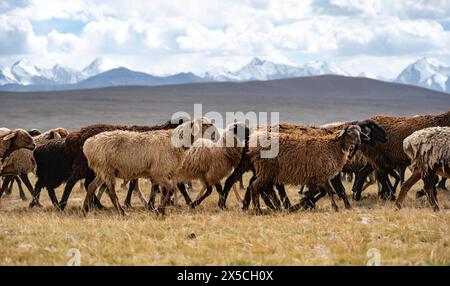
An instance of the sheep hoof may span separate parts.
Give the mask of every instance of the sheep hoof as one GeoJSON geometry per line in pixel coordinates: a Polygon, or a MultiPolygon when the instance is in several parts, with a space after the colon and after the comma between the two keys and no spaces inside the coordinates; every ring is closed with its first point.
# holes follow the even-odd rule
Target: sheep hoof
{"type": "Polygon", "coordinates": [[[22,196],[19,198],[23,201],[28,201],[28,198],[26,196],[22,196]]]}
{"type": "Polygon", "coordinates": [[[124,207],[129,209],[133,207],[132,206],[131,203],[124,203],[124,207]]]}
{"type": "Polygon", "coordinates": [[[400,211],[401,209],[401,205],[399,203],[395,203],[394,206],[394,210],[396,211],[400,211]]]}

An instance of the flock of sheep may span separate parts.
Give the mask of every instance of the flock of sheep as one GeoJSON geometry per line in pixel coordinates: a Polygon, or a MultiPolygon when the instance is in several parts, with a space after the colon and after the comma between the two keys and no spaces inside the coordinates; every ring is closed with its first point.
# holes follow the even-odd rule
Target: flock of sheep
{"type": "Polygon", "coordinates": [[[84,180],[86,196],[82,206],[83,213],[87,213],[90,207],[104,208],[100,201],[101,195],[105,189],[119,215],[125,214],[116,194],[116,177],[130,183],[125,205],[131,207],[131,195],[136,192],[149,209],[164,214],[166,205],[176,202],[178,190],[188,205],[194,208],[210,195],[214,186],[219,195],[218,207],[226,208],[227,195],[244,173],[249,171],[253,173],[243,200],[243,209],[247,209],[252,201],[256,214],[260,213],[260,196],[269,209],[279,209],[283,207],[291,211],[315,207],[317,201],[328,193],[333,209],[338,210],[334,195],[342,199],[346,208],[351,208],[342,180],[342,174],[351,173],[355,175],[352,191],[354,200],[360,200],[368,177],[374,176],[379,186],[379,198],[395,200],[395,209],[400,209],[407,192],[421,178],[424,183],[424,189],[421,193],[426,195],[434,211],[439,210],[436,193],[439,176],[446,178],[450,176],[450,110],[441,114],[409,117],[387,116],[376,116],[365,120],[330,124],[318,127],[314,126],[283,123],[276,126],[250,126],[237,122],[218,130],[211,121],[206,118],[172,120],[160,125],[150,126],[132,126],[99,124],[87,126],[70,133],[65,128],[56,128],[43,133],[36,130],[29,130],[0,128],[0,175],[3,179],[0,196],[16,182],[20,185],[21,198],[26,199],[21,187],[22,181],[33,196],[29,207],[41,206],[39,199],[42,188],[46,188],[53,205],[63,211],[77,181],[84,180]],[[302,186],[300,202],[292,205],[284,189],[285,184],[302,186]],[[272,158],[261,156],[267,149],[261,138],[274,139],[278,142],[278,155],[272,158]],[[198,179],[204,187],[196,199],[192,201],[186,185],[198,179]],[[150,196],[147,202],[139,189],[139,178],[151,179],[152,185],[150,196]],[[403,181],[404,171],[409,165],[413,174],[402,184],[397,199],[395,195],[397,186],[403,181]],[[58,200],[54,190],[65,182],[63,196],[58,200]],[[28,173],[34,173],[37,179],[34,189],[28,178],[28,173]],[[157,194],[161,196],[158,207],[154,207],[157,194]],[[173,138],[189,144],[174,144],[173,138]],[[226,177],[224,187],[220,182],[226,177]],[[394,177],[394,185],[389,178],[394,177]]]}

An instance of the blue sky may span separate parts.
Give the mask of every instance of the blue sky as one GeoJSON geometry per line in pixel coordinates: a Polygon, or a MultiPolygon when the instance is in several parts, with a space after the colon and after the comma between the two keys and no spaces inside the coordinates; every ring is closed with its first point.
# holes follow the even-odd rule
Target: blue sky
{"type": "Polygon", "coordinates": [[[0,65],[7,66],[21,58],[26,58],[40,66],[49,67],[57,63],[80,70],[97,56],[105,56],[132,69],[161,74],[189,71],[200,73],[211,69],[224,68],[233,70],[246,63],[255,56],[281,63],[300,65],[311,60],[325,60],[336,64],[353,75],[366,72],[387,77],[394,77],[408,64],[424,56],[436,58],[448,64],[450,60],[450,0],[407,0],[399,1],[377,0],[318,0],[314,1],[272,0],[257,0],[237,1],[229,0],[131,1],[113,0],[109,1],[81,0],[52,1],[46,0],[1,0],[0,5],[0,65]]]}

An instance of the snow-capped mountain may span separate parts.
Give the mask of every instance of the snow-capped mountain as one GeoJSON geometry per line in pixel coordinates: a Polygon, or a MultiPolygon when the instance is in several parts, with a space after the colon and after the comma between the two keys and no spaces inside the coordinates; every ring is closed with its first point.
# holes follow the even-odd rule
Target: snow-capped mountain
{"type": "MultiPolygon", "coordinates": [[[[50,68],[40,68],[33,64],[30,60],[22,59],[16,62],[9,67],[0,68],[0,90],[21,91],[90,88],[113,86],[143,85],[147,86],[180,84],[219,81],[224,82],[237,82],[257,80],[270,80],[309,76],[330,75],[350,76],[348,73],[333,64],[322,61],[313,61],[297,66],[276,63],[255,57],[249,63],[234,71],[222,69],[215,69],[207,72],[201,77],[191,73],[182,73],[166,76],[157,76],[128,69],[105,57],[98,57],[80,71],[65,67],[57,64],[50,68]]],[[[450,67],[434,59],[422,58],[406,67],[395,80],[365,72],[355,76],[385,81],[392,81],[404,84],[413,85],[450,93],[450,67]]]]}
{"type": "Polygon", "coordinates": [[[104,57],[98,57],[91,63],[81,71],[83,78],[85,79],[96,75],[110,70],[116,68],[120,67],[119,65],[108,58],[104,57]]]}
{"type": "Polygon", "coordinates": [[[395,81],[400,83],[419,86],[445,92],[450,92],[450,90],[448,87],[450,79],[450,66],[447,66],[435,59],[429,58],[422,58],[406,67],[399,75],[395,81]]]}
{"type": "Polygon", "coordinates": [[[0,69],[0,85],[12,84],[23,85],[64,85],[75,84],[85,79],[99,74],[120,66],[109,59],[102,57],[96,59],[87,66],[81,71],[77,71],[73,69],[65,67],[58,64],[54,65],[51,69],[41,68],[37,67],[27,59],[22,59],[16,62],[10,67],[0,69]]]}
{"type": "Polygon", "coordinates": [[[83,74],[80,72],[57,64],[56,63],[51,70],[51,79],[53,80],[54,84],[74,84],[78,82],[84,78],[83,74]]]}
{"type": "Polygon", "coordinates": [[[248,64],[233,72],[222,70],[216,70],[206,73],[205,77],[211,80],[220,81],[238,81],[261,80],[268,80],[306,76],[311,76],[329,74],[348,76],[348,74],[334,65],[319,61],[309,62],[299,67],[289,65],[273,63],[256,57],[251,60],[248,64]]]}
{"type": "Polygon", "coordinates": [[[0,68],[0,85],[10,84],[14,84],[18,82],[16,80],[15,78],[13,74],[12,76],[11,70],[8,66],[7,68],[0,68]]]}

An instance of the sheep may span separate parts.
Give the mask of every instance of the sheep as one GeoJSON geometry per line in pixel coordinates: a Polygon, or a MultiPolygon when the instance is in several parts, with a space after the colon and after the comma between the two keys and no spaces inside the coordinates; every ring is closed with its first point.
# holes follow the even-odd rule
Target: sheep
{"type": "Polygon", "coordinates": [[[450,127],[432,127],[416,131],[404,139],[403,144],[403,149],[405,153],[411,161],[413,170],[411,177],[402,185],[399,195],[395,203],[394,208],[398,210],[401,209],[401,204],[410,188],[421,178],[424,182],[424,187],[428,200],[434,211],[439,211],[439,207],[437,201],[435,186],[438,180],[438,175],[448,178],[450,175],[450,127]]]}
{"type": "MultiPolygon", "coordinates": [[[[369,144],[373,145],[377,142],[386,142],[387,136],[382,127],[375,121],[368,119],[367,120],[347,122],[338,125],[334,124],[332,127],[328,126],[324,128],[307,125],[300,125],[285,123],[279,124],[279,132],[289,134],[289,133],[302,134],[313,136],[318,135],[328,135],[351,124],[359,125],[364,132],[371,135],[370,141],[363,144],[369,144]]],[[[254,169],[247,154],[244,152],[240,163],[226,180],[223,192],[223,199],[222,204],[225,204],[227,196],[231,188],[238,178],[245,172],[251,170],[254,174],[254,169]]],[[[344,188],[341,182],[340,175],[332,180],[333,186],[337,192],[339,197],[344,200],[346,208],[350,207],[344,188]]],[[[291,207],[289,200],[282,184],[276,184],[285,208],[293,211],[302,206],[298,205],[291,207]]],[[[248,188],[245,196],[243,208],[245,211],[248,207],[250,202],[250,193],[248,188]]],[[[270,208],[274,208],[268,197],[268,195],[262,192],[262,197],[266,203],[270,208]]],[[[272,130],[272,126],[261,126],[255,130],[261,129],[272,130]]],[[[265,190],[271,193],[271,187],[266,186],[265,190]]],[[[314,195],[316,190],[313,190],[311,194],[314,195]]],[[[271,195],[272,199],[277,196],[271,195]]],[[[253,181],[255,177],[250,180],[253,181]]],[[[310,205],[313,206],[314,202],[310,205]]]]}
{"type": "MultiPolygon", "coordinates": [[[[164,129],[170,129],[174,128],[186,120],[183,118],[178,118],[159,125],[151,126],[136,126],[97,124],[84,127],[76,131],[70,133],[64,142],[58,142],[66,146],[49,146],[49,148],[39,148],[39,154],[41,162],[46,165],[46,168],[40,168],[39,174],[46,177],[41,182],[40,187],[50,188],[54,189],[64,182],[67,182],[60,201],[55,207],[64,210],[71,192],[77,181],[85,179],[84,183],[85,187],[94,179],[94,175],[87,165],[86,158],[82,151],[83,145],[86,140],[91,137],[102,132],[116,130],[129,130],[144,131],[164,129]],[[50,158],[55,156],[60,158],[64,158],[68,161],[57,161],[50,158]],[[70,172],[66,173],[68,163],[71,164],[70,172]],[[52,173],[59,174],[54,178],[52,173]],[[64,169],[64,173],[59,171],[64,169]]],[[[93,196],[93,203],[98,208],[103,208],[96,196],[93,196]]],[[[35,200],[29,207],[37,205],[35,200]]],[[[131,195],[126,197],[131,200],[131,195]]],[[[128,201],[125,205],[131,205],[128,201]]],[[[130,186],[129,192],[133,191],[130,186]]]]}
{"type": "MultiPolygon", "coordinates": [[[[36,147],[32,137],[23,129],[17,129],[8,131],[3,129],[0,133],[0,172],[3,172],[3,169],[5,161],[14,151],[21,149],[25,149],[32,150],[36,147]]],[[[0,199],[3,194],[4,190],[5,190],[9,183],[6,179],[2,184],[2,188],[0,190],[0,199]]]]}
{"type": "Polygon", "coordinates": [[[139,178],[151,178],[152,182],[162,187],[166,192],[157,210],[161,214],[165,213],[164,209],[173,190],[176,185],[183,182],[178,171],[185,153],[185,142],[206,134],[212,134],[217,132],[213,124],[205,118],[200,118],[184,123],[173,130],[158,130],[143,132],[139,132],[119,130],[104,132],[90,138],[83,144],[83,152],[86,157],[89,168],[93,170],[95,177],[88,187],[82,210],[86,215],[89,209],[88,203],[95,190],[104,183],[107,187],[110,198],[119,215],[125,215],[125,211],[119,204],[115,190],[115,178],[118,177],[127,180],[139,178]],[[177,138],[178,142],[173,141],[177,138]],[[182,140],[183,144],[178,141],[182,140]]]}
{"type": "MultiPolygon", "coordinates": [[[[5,182],[11,182],[10,189],[15,179],[18,181],[17,176],[19,176],[33,197],[34,190],[28,177],[28,173],[34,173],[36,165],[35,160],[33,156],[33,151],[25,149],[21,149],[13,152],[11,154],[4,164],[3,169],[0,173],[0,176],[5,176],[5,182]]],[[[37,146],[41,145],[47,141],[50,140],[67,136],[68,132],[67,129],[61,128],[56,128],[48,131],[32,138],[37,146]]],[[[21,194],[21,199],[26,200],[25,194],[21,194]]],[[[32,132],[33,134],[37,134],[37,132],[32,132]]]]}
{"type": "Polygon", "coordinates": [[[410,117],[390,116],[385,116],[377,115],[370,118],[378,122],[385,129],[390,141],[384,144],[377,144],[374,146],[362,146],[361,150],[369,163],[361,171],[357,179],[357,183],[352,190],[354,195],[352,196],[356,200],[360,200],[362,189],[366,176],[374,170],[376,171],[377,177],[382,186],[380,196],[384,199],[395,200],[395,188],[400,180],[394,169],[404,166],[410,165],[410,160],[403,150],[403,140],[415,131],[430,127],[443,126],[450,126],[450,111],[435,115],[426,115],[410,117]],[[388,179],[388,174],[393,175],[397,180],[392,188],[388,179]]]}
{"type": "MultiPolygon", "coordinates": [[[[330,180],[337,176],[342,170],[352,152],[361,145],[361,138],[365,140],[370,140],[365,134],[361,132],[361,128],[357,125],[350,125],[332,135],[324,135],[316,136],[302,135],[293,133],[289,134],[284,133],[274,134],[270,136],[278,136],[279,144],[279,152],[277,156],[273,158],[261,158],[262,146],[249,147],[249,157],[255,169],[256,179],[251,183],[249,188],[254,207],[257,214],[261,213],[258,197],[259,190],[271,182],[282,184],[317,186],[326,190],[330,197],[332,206],[336,211],[338,208],[333,196],[334,190],[330,180]]],[[[255,133],[250,136],[250,142],[257,142],[259,133],[255,133]]]]}
{"type": "Polygon", "coordinates": [[[31,208],[35,206],[40,206],[39,199],[40,193],[42,188],[45,187],[54,206],[58,207],[58,199],[56,198],[55,189],[67,180],[70,176],[72,169],[73,159],[65,143],[66,138],[57,139],[51,140],[39,146],[37,146],[33,153],[36,163],[36,175],[37,179],[34,192],[33,199],[29,206],[31,208]]]}
{"type": "Polygon", "coordinates": [[[190,206],[195,207],[201,203],[205,198],[211,194],[212,186],[215,185],[219,193],[222,194],[222,189],[220,180],[230,174],[233,169],[237,166],[241,159],[242,152],[249,135],[249,130],[243,123],[232,123],[224,130],[222,130],[220,139],[216,142],[206,138],[201,138],[196,141],[187,152],[182,162],[180,172],[186,182],[198,178],[206,189],[205,193],[194,201],[190,206]]]}

